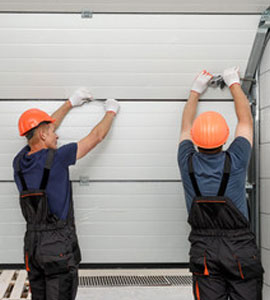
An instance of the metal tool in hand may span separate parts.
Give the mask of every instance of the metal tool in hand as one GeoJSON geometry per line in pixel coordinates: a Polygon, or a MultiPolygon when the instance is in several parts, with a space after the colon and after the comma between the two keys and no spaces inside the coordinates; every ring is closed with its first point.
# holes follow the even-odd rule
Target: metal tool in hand
{"type": "MultiPolygon", "coordinates": [[[[220,89],[223,89],[224,88],[226,84],[222,76],[223,75],[214,75],[210,81],[209,80],[208,86],[216,88],[216,87],[220,87],[220,89]]],[[[241,81],[253,81],[251,82],[256,83],[256,80],[253,78],[240,78],[241,81]]]]}
{"type": "Polygon", "coordinates": [[[216,87],[220,87],[222,89],[224,88],[226,84],[225,85],[225,81],[224,81],[222,76],[220,75],[214,75],[210,81],[209,80],[208,86],[216,88],[216,87]]]}

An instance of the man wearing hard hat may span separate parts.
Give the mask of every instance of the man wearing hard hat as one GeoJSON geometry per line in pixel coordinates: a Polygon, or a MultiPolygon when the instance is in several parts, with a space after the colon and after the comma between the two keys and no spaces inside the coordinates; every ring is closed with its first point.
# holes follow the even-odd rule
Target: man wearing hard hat
{"type": "Polygon", "coordinates": [[[20,194],[20,204],[23,215],[27,223],[27,229],[24,240],[24,247],[25,263],[28,274],[33,300],[75,300],[78,284],[78,266],[81,256],[75,229],[73,204],[71,186],[69,180],[69,166],[75,164],[77,160],[84,156],[100,142],[106,136],[119,109],[118,102],[109,98],[105,103],[105,114],[103,118],[88,135],[76,143],[69,143],[57,149],[57,136],[55,131],[72,107],[81,105],[87,100],[92,99],[90,92],[85,89],[79,89],[51,116],[45,112],[35,108],[24,111],[19,120],[19,134],[27,138],[28,145],[23,148],[15,158],[13,163],[15,180],[20,194]]]}
{"type": "Polygon", "coordinates": [[[209,111],[201,114],[195,119],[197,105],[201,94],[206,90],[212,75],[204,71],[195,79],[190,95],[183,112],[180,141],[178,152],[178,161],[185,193],[186,203],[189,215],[188,221],[191,226],[191,232],[189,238],[191,243],[190,256],[190,270],[193,274],[193,291],[195,300],[260,300],[261,298],[263,268],[261,264],[259,251],[256,245],[254,234],[250,230],[248,211],[245,187],[246,175],[250,157],[253,139],[253,121],[248,100],[240,87],[239,68],[233,67],[224,71],[223,78],[230,90],[234,100],[236,114],[238,121],[235,133],[235,138],[226,151],[221,151],[229,136],[229,128],[223,116],[217,112],[209,111]],[[197,152],[194,145],[198,148],[197,152]]]}

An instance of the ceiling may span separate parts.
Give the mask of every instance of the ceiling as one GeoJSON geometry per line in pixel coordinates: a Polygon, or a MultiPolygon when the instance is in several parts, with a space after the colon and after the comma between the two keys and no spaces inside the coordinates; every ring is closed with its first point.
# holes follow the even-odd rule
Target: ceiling
{"type": "Polygon", "coordinates": [[[115,13],[119,12],[136,13],[217,13],[257,13],[259,14],[269,7],[269,0],[217,0],[188,0],[168,0],[164,1],[158,0],[89,0],[26,0],[22,1],[18,0],[0,0],[0,12],[80,12],[83,10],[88,10],[95,13],[115,13]]]}

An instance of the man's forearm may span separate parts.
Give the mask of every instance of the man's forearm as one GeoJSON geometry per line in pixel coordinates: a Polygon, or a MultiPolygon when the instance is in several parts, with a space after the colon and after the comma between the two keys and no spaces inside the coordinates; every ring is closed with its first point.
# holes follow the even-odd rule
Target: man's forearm
{"type": "Polygon", "coordinates": [[[59,107],[52,115],[52,118],[56,119],[56,120],[54,124],[56,128],[58,128],[64,118],[69,111],[71,110],[72,106],[69,100],[66,100],[64,104],[59,107]]]}
{"type": "Polygon", "coordinates": [[[235,107],[235,111],[239,122],[240,121],[245,121],[250,120],[252,123],[252,116],[250,107],[249,102],[240,85],[236,84],[235,84],[231,86],[230,90],[232,95],[234,99],[235,107]]]}
{"type": "Polygon", "coordinates": [[[106,112],[105,116],[103,118],[96,126],[93,130],[94,131],[96,131],[98,136],[100,140],[104,139],[107,134],[108,133],[110,129],[114,118],[116,114],[112,112],[106,112]]]}
{"type": "Polygon", "coordinates": [[[185,127],[192,127],[192,124],[196,115],[197,108],[199,97],[200,99],[200,94],[197,93],[191,90],[189,98],[185,105],[182,116],[182,128],[184,131],[185,127]]]}
{"type": "Polygon", "coordinates": [[[106,112],[106,113],[102,120],[93,128],[89,134],[78,142],[77,154],[76,158],[79,159],[83,157],[99,143],[103,140],[109,131],[111,127],[114,117],[115,117],[115,113],[111,112],[106,112]]]}

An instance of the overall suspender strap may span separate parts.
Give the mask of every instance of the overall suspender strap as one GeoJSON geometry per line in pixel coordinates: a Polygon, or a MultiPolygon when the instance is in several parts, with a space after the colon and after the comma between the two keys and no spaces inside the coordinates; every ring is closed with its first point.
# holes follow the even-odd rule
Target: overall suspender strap
{"type": "Polygon", "coordinates": [[[51,166],[52,166],[55,153],[55,150],[53,149],[49,149],[48,152],[44,168],[43,175],[40,186],[40,189],[45,190],[47,185],[50,172],[51,166]]]}
{"type": "MultiPolygon", "coordinates": [[[[47,185],[48,180],[51,167],[53,162],[55,151],[54,149],[49,149],[48,152],[45,164],[43,175],[40,186],[40,189],[45,189],[47,185]]],[[[15,172],[19,174],[18,175],[20,179],[22,185],[23,191],[28,190],[28,188],[21,169],[20,162],[23,156],[23,154],[22,154],[17,158],[15,166],[15,172]]]]}
{"type": "MultiPolygon", "coordinates": [[[[225,158],[223,174],[222,180],[219,188],[218,195],[219,196],[224,196],[225,191],[227,186],[230,174],[231,166],[231,161],[230,156],[228,152],[225,152],[225,158]]],[[[189,174],[195,193],[197,197],[201,197],[202,196],[198,186],[197,181],[195,177],[192,160],[193,154],[193,153],[189,156],[188,160],[188,164],[189,174]]]]}
{"type": "Polygon", "coordinates": [[[69,184],[70,192],[70,201],[69,210],[67,218],[67,223],[72,226],[74,223],[74,212],[73,197],[72,187],[72,183],[70,180],[69,184]]]}
{"type": "Polygon", "coordinates": [[[193,165],[192,161],[193,153],[189,156],[188,160],[188,164],[189,174],[191,181],[192,184],[196,195],[197,196],[199,197],[202,196],[197,183],[194,172],[193,165]]]}
{"type": "Polygon", "coordinates": [[[231,166],[231,161],[230,156],[228,152],[225,152],[226,157],[225,158],[223,174],[222,180],[220,186],[218,193],[218,196],[224,196],[225,191],[227,186],[230,174],[231,166]]]}
{"type": "Polygon", "coordinates": [[[23,154],[20,154],[16,161],[15,168],[16,174],[17,172],[20,179],[22,185],[23,191],[27,190],[28,189],[24,178],[22,172],[20,165],[20,162],[22,158],[23,154]]]}

